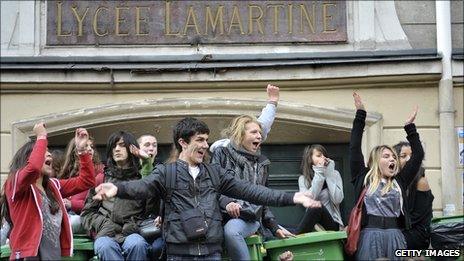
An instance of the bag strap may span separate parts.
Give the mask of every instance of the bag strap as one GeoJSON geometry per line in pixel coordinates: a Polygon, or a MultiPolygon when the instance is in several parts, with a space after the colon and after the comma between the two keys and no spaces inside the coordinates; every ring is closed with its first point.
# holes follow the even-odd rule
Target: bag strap
{"type": "Polygon", "coordinates": [[[213,185],[216,190],[218,191],[219,185],[220,184],[218,174],[214,172],[209,164],[204,164],[205,167],[207,172],[211,179],[213,185]]]}
{"type": "Polygon", "coordinates": [[[170,163],[166,165],[166,182],[165,186],[167,191],[166,199],[166,203],[170,203],[173,192],[175,190],[176,186],[176,179],[177,175],[176,162],[172,163],[170,163]]]}
{"type": "Polygon", "coordinates": [[[365,196],[367,191],[367,187],[364,187],[360,195],[360,197],[359,197],[355,207],[361,209],[362,209],[363,201],[363,200],[365,196]]]}

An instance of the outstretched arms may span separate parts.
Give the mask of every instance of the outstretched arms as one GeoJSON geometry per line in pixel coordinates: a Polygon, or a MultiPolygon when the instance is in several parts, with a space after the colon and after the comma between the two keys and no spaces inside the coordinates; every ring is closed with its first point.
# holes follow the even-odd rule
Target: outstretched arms
{"type": "Polygon", "coordinates": [[[352,179],[366,172],[366,167],[364,162],[364,158],[361,147],[363,131],[364,131],[366,114],[365,108],[360,96],[355,92],[353,94],[354,102],[356,109],[356,115],[353,124],[351,132],[351,136],[349,148],[350,148],[350,164],[352,179]]]}

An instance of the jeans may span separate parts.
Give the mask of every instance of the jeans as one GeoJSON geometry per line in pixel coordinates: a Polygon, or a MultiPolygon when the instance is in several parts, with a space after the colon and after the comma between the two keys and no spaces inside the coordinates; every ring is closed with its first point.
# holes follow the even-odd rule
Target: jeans
{"type": "Polygon", "coordinates": [[[245,238],[255,233],[260,227],[260,223],[257,221],[248,222],[241,219],[234,218],[229,220],[224,227],[224,234],[225,244],[229,257],[233,260],[250,260],[250,257],[247,245],[245,241],[245,238]]]}
{"type": "Polygon", "coordinates": [[[94,243],[95,253],[100,260],[125,260],[123,259],[132,260],[147,260],[147,257],[149,245],[143,237],[138,234],[134,233],[126,237],[124,241],[121,245],[116,241],[112,238],[106,236],[97,238],[94,243]]]}
{"type": "Polygon", "coordinates": [[[217,252],[212,254],[206,255],[197,256],[189,255],[167,255],[167,261],[195,261],[206,260],[210,261],[211,260],[220,261],[221,259],[221,254],[217,252]]]}
{"type": "MultiPolygon", "coordinates": [[[[161,236],[157,238],[151,243],[152,252],[151,256],[151,260],[163,260],[163,250],[165,243],[162,236],[161,236]]],[[[165,258],[165,253],[164,256],[165,258]]]]}

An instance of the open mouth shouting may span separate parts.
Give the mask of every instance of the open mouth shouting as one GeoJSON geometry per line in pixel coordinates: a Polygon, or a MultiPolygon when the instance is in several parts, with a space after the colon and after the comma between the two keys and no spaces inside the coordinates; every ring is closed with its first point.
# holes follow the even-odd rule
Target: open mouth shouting
{"type": "Polygon", "coordinates": [[[395,163],[390,163],[388,167],[391,171],[394,171],[395,167],[395,163]]]}

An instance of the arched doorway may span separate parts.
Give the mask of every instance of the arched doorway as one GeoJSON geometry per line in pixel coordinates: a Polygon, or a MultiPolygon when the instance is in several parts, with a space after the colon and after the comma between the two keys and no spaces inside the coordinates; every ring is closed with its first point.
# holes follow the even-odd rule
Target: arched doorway
{"type": "MultiPolygon", "coordinates": [[[[159,144],[166,150],[168,144],[172,143],[172,126],[180,119],[187,116],[197,117],[205,121],[211,129],[210,142],[220,139],[220,131],[227,126],[232,118],[237,115],[246,114],[258,115],[266,102],[257,100],[235,99],[156,99],[110,104],[44,116],[12,123],[13,150],[17,149],[32,133],[32,126],[39,120],[45,120],[49,131],[49,146],[64,146],[72,136],[76,127],[86,127],[100,146],[104,146],[107,138],[113,131],[123,129],[131,132],[136,136],[147,133],[151,133],[157,136],[159,144]]],[[[327,108],[284,102],[279,102],[277,116],[271,132],[263,148],[263,153],[275,163],[271,165],[270,187],[291,191],[298,190],[297,181],[303,148],[307,145],[317,143],[325,145],[336,162],[344,181],[345,201],[342,207],[345,218],[354,201],[354,197],[350,180],[348,157],[348,144],[354,112],[350,110],[327,108]]],[[[376,144],[380,143],[381,127],[381,115],[374,113],[369,113],[366,122],[364,149],[370,148],[369,144],[376,144]]],[[[292,207],[290,208],[275,209],[275,215],[282,224],[295,224],[303,212],[301,208],[292,207]]]]}

